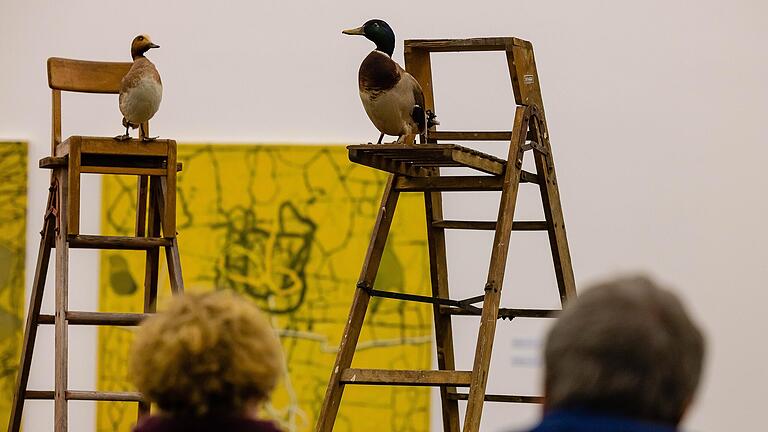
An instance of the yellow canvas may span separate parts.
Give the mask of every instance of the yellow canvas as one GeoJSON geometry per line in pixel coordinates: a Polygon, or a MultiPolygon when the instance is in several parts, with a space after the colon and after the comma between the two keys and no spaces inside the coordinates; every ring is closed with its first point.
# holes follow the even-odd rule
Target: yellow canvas
{"type": "MultiPolygon", "coordinates": [[[[279,389],[265,409],[264,416],[277,420],[286,431],[309,431],[313,428],[326,388],[383,191],[386,174],[348,162],[344,146],[242,145],[179,145],[179,159],[185,165],[178,182],[177,229],[185,285],[188,291],[228,289],[241,293],[269,313],[282,341],[288,371],[279,389]]],[[[354,362],[355,367],[429,369],[431,362],[432,306],[373,298],[354,362]]],[[[358,430],[360,425],[375,425],[376,431],[427,431],[429,427],[429,390],[424,388],[347,386],[335,430],[340,432],[358,430]]],[[[417,194],[402,195],[376,283],[378,289],[429,294],[428,259],[423,197],[417,194]]],[[[143,289],[144,253],[111,251],[102,254],[100,305],[102,311],[141,311],[143,289]]],[[[132,235],[135,216],[135,177],[106,177],[103,183],[102,231],[109,235],[132,235]]],[[[103,390],[133,390],[127,380],[126,358],[133,331],[128,328],[102,328],[99,339],[99,388],[103,390]]],[[[98,408],[98,431],[129,431],[137,415],[135,404],[103,403],[98,408]]],[[[159,309],[170,296],[167,269],[161,257],[159,309]]]]}
{"type": "Polygon", "coordinates": [[[26,143],[16,142],[1,142],[0,147],[0,385],[2,393],[0,400],[0,429],[5,430],[8,422],[19,361],[24,307],[24,272],[26,225],[26,208],[27,148],[26,143]]]}

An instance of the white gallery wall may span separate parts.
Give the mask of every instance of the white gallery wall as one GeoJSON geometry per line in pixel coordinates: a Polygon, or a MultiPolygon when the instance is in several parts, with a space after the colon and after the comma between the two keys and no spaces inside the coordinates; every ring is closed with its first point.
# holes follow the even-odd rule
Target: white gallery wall
{"type": "MultiPolygon", "coordinates": [[[[766,341],[768,290],[767,172],[768,58],[766,54],[768,3],[757,1],[529,1],[507,0],[463,2],[263,1],[22,1],[0,0],[0,137],[30,142],[26,281],[32,280],[49,172],[37,169],[37,160],[50,152],[50,97],[44,63],[49,56],[128,62],[130,39],[146,32],[162,47],[149,53],[164,79],[164,101],[153,123],[153,133],[183,142],[357,143],[378,137],[362,110],[357,93],[356,76],[359,63],[372,47],[365,39],[343,36],[340,32],[375,16],[389,21],[399,38],[395,58],[402,62],[402,39],[517,36],[534,42],[578,286],[621,271],[647,271],[682,295],[710,340],[707,367],[701,392],[685,424],[686,431],[758,430],[763,424],[763,391],[768,382],[766,341]]],[[[439,54],[433,58],[437,113],[446,129],[510,130],[514,105],[504,57],[492,54],[439,54]]],[[[500,322],[490,381],[491,392],[539,393],[539,360],[537,354],[544,325],[524,321],[500,322]]],[[[506,305],[545,307],[557,306],[546,235],[514,234],[504,299],[506,305]]],[[[448,239],[450,279],[456,297],[469,297],[482,291],[492,235],[451,232],[448,239]]],[[[121,120],[115,96],[64,95],[64,134],[118,135],[121,120]]],[[[97,307],[98,253],[77,252],[71,269],[70,309],[88,310],[97,307]]],[[[84,389],[95,386],[95,329],[71,329],[70,387],[84,389]]],[[[499,196],[456,194],[446,199],[446,214],[452,218],[494,219],[499,196]]],[[[539,408],[489,404],[484,416],[483,431],[513,430],[535,421],[539,408]]],[[[30,383],[36,389],[53,385],[52,329],[42,328],[30,383]]],[[[83,187],[83,231],[99,232],[100,184],[90,177],[83,187]]],[[[458,367],[470,367],[477,319],[463,318],[456,330],[458,367]]],[[[50,402],[28,402],[25,423],[28,431],[51,430],[53,410],[50,402]]],[[[70,404],[71,430],[88,432],[94,429],[95,404],[75,401],[70,404]]],[[[541,212],[536,190],[522,190],[519,218],[534,218],[541,212]]],[[[439,405],[434,401],[433,430],[440,430],[439,405]]],[[[504,156],[503,143],[481,148],[504,156]]],[[[52,297],[43,306],[52,310],[52,297]]]]}

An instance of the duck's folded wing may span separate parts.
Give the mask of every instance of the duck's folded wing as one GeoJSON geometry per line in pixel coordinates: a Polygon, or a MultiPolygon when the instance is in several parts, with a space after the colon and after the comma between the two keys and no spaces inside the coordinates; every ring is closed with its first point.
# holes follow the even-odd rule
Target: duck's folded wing
{"type": "Polygon", "coordinates": [[[414,106],[411,115],[414,121],[418,126],[420,132],[424,132],[426,124],[425,100],[422,88],[416,79],[408,73],[404,73],[403,78],[411,88],[414,99],[414,106]]]}

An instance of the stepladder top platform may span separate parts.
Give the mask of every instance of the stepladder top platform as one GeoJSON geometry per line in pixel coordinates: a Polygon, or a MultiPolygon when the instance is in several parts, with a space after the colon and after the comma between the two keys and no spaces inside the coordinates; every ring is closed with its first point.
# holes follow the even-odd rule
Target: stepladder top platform
{"type": "Polygon", "coordinates": [[[393,173],[416,177],[430,176],[431,168],[448,167],[460,167],[469,168],[489,174],[496,175],[501,175],[505,172],[506,161],[473,149],[454,144],[417,144],[413,145],[393,144],[366,144],[348,146],[349,158],[352,162],[393,173]]]}
{"type": "Polygon", "coordinates": [[[516,46],[532,49],[532,44],[528,41],[513,37],[488,37],[486,38],[450,39],[410,39],[404,41],[405,51],[414,50],[424,50],[430,52],[457,52],[480,51],[504,51],[516,46]]]}
{"type": "Polygon", "coordinates": [[[77,148],[77,151],[84,153],[121,155],[152,156],[163,156],[167,155],[170,147],[175,148],[176,142],[171,139],[158,139],[150,141],[143,141],[139,139],[133,139],[122,141],[118,141],[110,137],[75,136],[71,136],[56,146],[54,156],[64,156],[70,153],[73,148],[77,148]]]}

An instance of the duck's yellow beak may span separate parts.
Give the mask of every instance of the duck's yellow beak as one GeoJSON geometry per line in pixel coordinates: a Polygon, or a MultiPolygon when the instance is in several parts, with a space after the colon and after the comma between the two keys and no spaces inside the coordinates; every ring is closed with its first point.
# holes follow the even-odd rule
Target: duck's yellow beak
{"type": "Polygon", "coordinates": [[[351,29],[343,30],[342,33],[348,35],[365,35],[364,28],[363,26],[359,26],[361,27],[351,29]]]}

